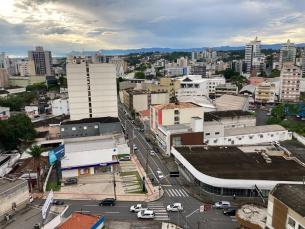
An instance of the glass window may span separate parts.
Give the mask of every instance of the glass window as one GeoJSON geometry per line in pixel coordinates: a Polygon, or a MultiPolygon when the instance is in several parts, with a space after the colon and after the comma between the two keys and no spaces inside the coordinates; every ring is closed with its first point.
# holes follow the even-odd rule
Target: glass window
{"type": "Polygon", "coordinates": [[[205,133],[206,136],[207,134],[207,136],[211,134],[209,133],[205,133]]]}
{"type": "Polygon", "coordinates": [[[97,129],[98,127],[99,126],[95,125],[94,128],[97,129]]]}
{"type": "Polygon", "coordinates": [[[173,137],[173,146],[180,145],[182,145],[182,137],[181,136],[179,137],[173,137]]]}
{"type": "Polygon", "coordinates": [[[215,132],[215,135],[218,135],[219,133],[220,132],[215,132]]]}
{"type": "Polygon", "coordinates": [[[72,130],[76,130],[76,128],[74,127],[72,127],[72,130]]]}
{"type": "Polygon", "coordinates": [[[289,225],[293,227],[295,227],[295,221],[291,218],[289,216],[288,223],[289,225]]]}
{"type": "Polygon", "coordinates": [[[61,131],[64,131],[64,128],[61,128],[61,131]]]}

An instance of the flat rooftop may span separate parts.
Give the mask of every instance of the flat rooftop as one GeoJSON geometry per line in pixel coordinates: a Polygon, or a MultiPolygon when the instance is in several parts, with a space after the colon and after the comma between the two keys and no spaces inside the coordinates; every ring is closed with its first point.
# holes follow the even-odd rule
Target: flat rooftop
{"type": "Polygon", "coordinates": [[[242,110],[248,99],[248,97],[245,97],[230,95],[225,94],[215,100],[216,106],[219,111],[232,110],[242,110]]]}
{"type": "MultiPolygon", "coordinates": [[[[248,116],[252,115],[252,113],[248,111],[238,110],[229,110],[227,111],[221,111],[205,112],[204,115],[204,121],[218,121],[222,119],[223,118],[232,118],[244,116],[248,116]]],[[[254,115],[253,117],[255,117],[254,115]]]]}
{"type": "Polygon", "coordinates": [[[213,177],[227,179],[263,180],[292,181],[302,181],[305,172],[305,168],[292,160],[286,160],[282,157],[278,156],[270,156],[272,163],[266,163],[265,159],[259,153],[255,152],[255,147],[252,146],[252,151],[245,153],[237,147],[192,147],[191,152],[188,147],[175,147],[176,150],[192,165],[200,172],[213,177]]]}
{"type": "Polygon", "coordinates": [[[305,217],[305,204],[304,206],[305,200],[305,185],[291,184],[279,184],[272,190],[271,194],[275,197],[280,201],[299,214],[303,217],[305,217]]]}
{"type": "Polygon", "coordinates": [[[79,120],[67,121],[65,121],[61,124],[64,125],[75,124],[92,123],[96,122],[101,123],[111,123],[120,122],[118,118],[112,117],[107,116],[109,117],[92,118],[87,118],[79,120]]]}
{"type": "Polygon", "coordinates": [[[229,129],[225,129],[224,132],[224,136],[236,136],[241,135],[256,134],[273,132],[286,131],[287,131],[284,127],[274,124],[276,125],[272,125],[254,126],[246,127],[229,129]]]}
{"type": "Polygon", "coordinates": [[[172,103],[156,105],[152,106],[158,110],[174,109],[177,108],[181,109],[186,108],[193,108],[202,107],[193,103],[185,103],[183,102],[178,104],[172,103]]]}

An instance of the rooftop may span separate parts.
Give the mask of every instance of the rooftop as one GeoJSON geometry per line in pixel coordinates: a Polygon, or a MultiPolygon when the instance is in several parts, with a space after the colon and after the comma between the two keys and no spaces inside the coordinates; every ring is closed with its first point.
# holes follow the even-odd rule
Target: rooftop
{"type": "Polygon", "coordinates": [[[64,121],[64,122],[60,124],[64,125],[74,124],[91,123],[97,122],[100,123],[111,123],[120,122],[118,118],[107,116],[109,117],[92,118],[87,118],[79,120],[68,121],[64,121]]]}
{"type": "Polygon", "coordinates": [[[191,131],[187,131],[190,129],[190,126],[183,124],[175,124],[174,125],[158,126],[162,128],[162,126],[165,130],[169,131],[180,132],[192,132],[192,129],[191,131]]]}
{"type": "MultiPolygon", "coordinates": [[[[252,113],[248,111],[236,110],[230,110],[226,111],[221,111],[205,112],[204,117],[204,121],[218,121],[222,118],[232,118],[236,117],[247,116],[252,115],[252,113]]],[[[254,115],[253,117],[255,117],[254,115]]]]}
{"type": "Polygon", "coordinates": [[[271,192],[272,195],[284,204],[296,212],[303,217],[305,217],[305,205],[302,203],[305,203],[305,185],[289,184],[277,184],[276,186],[271,192]]]}
{"type": "Polygon", "coordinates": [[[140,113],[144,116],[149,116],[150,114],[150,109],[146,109],[148,110],[143,110],[138,112],[140,113]]]}
{"type": "Polygon", "coordinates": [[[158,110],[176,109],[190,108],[193,108],[202,107],[193,103],[186,102],[182,102],[178,104],[173,103],[163,104],[151,106],[158,110]]]}
{"type": "Polygon", "coordinates": [[[156,91],[141,90],[128,89],[127,91],[126,89],[126,92],[132,95],[145,94],[155,94],[168,93],[166,92],[161,91],[159,92],[160,91],[154,92],[156,91]]]}
{"type": "Polygon", "coordinates": [[[7,90],[12,89],[16,89],[23,88],[25,87],[17,86],[9,86],[4,88],[7,90]]]}
{"type": "Polygon", "coordinates": [[[106,138],[108,139],[92,140],[76,142],[66,142],[65,145],[65,152],[67,153],[85,151],[100,150],[104,149],[115,148],[114,140],[111,138],[106,138]]]}
{"type": "Polygon", "coordinates": [[[257,134],[270,132],[285,131],[287,130],[283,127],[279,125],[264,125],[262,126],[252,126],[240,128],[226,129],[224,131],[224,136],[235,136],[240,135],[257,134]]]}
{"type": "MultiPolygon", "coordinates": [[[[24,172],[28,172],[27,169],[30,169],[30,171],[35,172],[37,171],[35,160],[31,157],[28,158],[23,160],[19,160],[16,164],[14,168],[12,169],[10,173],[17,173],[24,172]]],[[[41,156],[40,161],[40,167],[43,168],[48,164],[48,157],[46,156],[41,156]]]]}
{"type": "Polygon", "coordinates": [[[246,103],[248,98],[246,97],[237,96],[231,95],[227,95],[225,94],[215,100],[216,106],[219,111],[232,110],[243,110],[243,108],[246,103]]]}
{"type": "Polygon", "coordinates": [[[36,138],[44,138],[48,136],[49,132],[50,131],[41,131],[43,132],[38,132],[36,136],[36,138]]]}
{"type": "Polygon", "coordinates": [[[90,215],[78,213],[73,213],[73,215],[69,218],[62,224],[57,228],[60,229],[88,229],[92,228],[92,226],[98,222],[102,216],[103,215],[90,215]]]}
{"type": "Polygon", "coordinates": [[[236,213],[237,217],[237,219],[239,218],[254,225],[259,225],[260,227],[258,228],[265,228],[266,223],[267,211],[267,207],[266,207],[261,204],[255,203],[246,203],[239,207],[236,213]]]}
{"type": "Polygon", "coordinates": [[[215,108],[215,107],[211,101],[206,98],[208,97],[204,96],[179,96],[178,99],[181,102],[190,102],[198,105],[204,107],[215,108]]]}
{"type": "Polygon", "coordinates": [[[35,128],[40,128],[38,127],[47,126],[58,125],[65,120],[69,120],[70,118],[70,116],[68,115],[61,115],[63,116],[58,116],[43,120],[35,122],[35,124],[34,122],[35,128]]]}
{"type": "Polygon", "coordinates": [[[254,92],[256,88],[256,86],[251,84],[245,86],[238,92],[241,93],[247,91],[253,93],[254,93],[254,92]]]}
{"type": "Polygon", "coordinates": [[[189,147],[175,147],[178,152],[195,168],[202,173],[213,177],[227,179],[263,180],[292,181],[302,181],[305,172],[305,168],[292,160],[287,160],[280,156],[275,156],[269,157],[272,159],[272,163],[266,163],[265,159],[259,153],[255,151],[255,146],[249,147],[252,148],[252,153],[250,150],[246,153],[237,147],[192,147],[191,152],[189,147]]]}

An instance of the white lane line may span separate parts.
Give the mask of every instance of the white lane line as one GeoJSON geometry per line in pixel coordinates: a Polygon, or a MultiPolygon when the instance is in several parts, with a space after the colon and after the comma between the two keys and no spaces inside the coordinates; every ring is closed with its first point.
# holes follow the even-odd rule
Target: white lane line
{"type": "Polygon", "coordinates": [[[181,190],[177,190],[182,194],[183,197],[185,197],[185,196],[181,190]]]}
{"type": "Polygon", "coordinates": [[[168,190],[171,194],[173,197],[174,195],[169,188],[168,190]]]}
{"type": "Polygon", "coordinates": [[[165,214],[164,213],[158,213],[161,212],[166,212],[166,210],[164,209],[162,210],[154,210],[154,213],[155,211],[157,215],[157,213],[161,214],[165,214]]]}
{"type": "Polygon", "coordinates": [[[185,193],[186,197],[188,197],[189,196],[185,190],[181,190],[185,193]]]}
{"type": "Polygon", "coordinates": [[[156,218],[156,217],[153,219],[158,220],[163,220],[161,221],[169,220],[169,218],[166,218],[166,219],[162,217],[163,218],[156,218]]]}
{"type": "Polygon", "coordinates": [[[232,221],[238,221],[236,219],[232,219],[232,221]]]}
{"type": "Polygon", "coordinates": [[[83,205],[86,206],[100,206],[98,205],[83,205]]]}
{"type": "Polygon", "coordinates": [[[178,196],[174,190],[175,189],[171,189],[171,191],[176,195],[174,196],[178,196]]]}
{"type": "Polygon", "coordinates": [[[167,190],[165,190],[165,191],[170,198],[171,196],[167,190]]]}
{"type": "Polygon", "coordinates": [[[175,189],[177,192],[179,196],[180,198],[181,196],[177,189],[175,189]]]}
{"type": "Polygon", "coordinates": [[[173,185],[171,185],[161,185],[164,187],[169,187],[173,185]]]}
{"type": "Polygon", "coordinates": [[[121,212],[104,212],[110,214],[116,214],[121,212]]]}
{"type": "Polygon", "coordinates": [[[89,211],[74,211],[77,212],[91,212],[89,211]]]}

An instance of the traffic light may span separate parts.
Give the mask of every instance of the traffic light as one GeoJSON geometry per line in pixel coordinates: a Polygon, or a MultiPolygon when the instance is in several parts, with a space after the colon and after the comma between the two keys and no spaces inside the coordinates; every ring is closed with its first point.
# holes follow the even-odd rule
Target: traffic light
{"type": "Polygon", "coordinates": [[[179,177],[179,171],[175,172],[170,172],[170,177],[179,177]]]}

